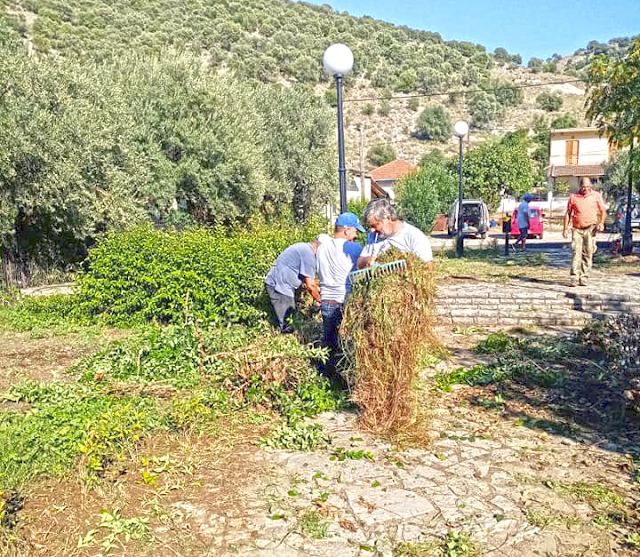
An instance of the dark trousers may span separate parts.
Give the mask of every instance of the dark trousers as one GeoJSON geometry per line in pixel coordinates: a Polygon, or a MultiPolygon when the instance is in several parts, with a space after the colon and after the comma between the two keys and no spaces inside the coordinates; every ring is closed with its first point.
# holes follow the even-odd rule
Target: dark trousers
{"type": "Polygon", "coordinates": [[[276,291],[270,286],[265,284],[265,287],[270,299],[272,307],[275,313],[279,327],[282,332],[293,332],[291,327],[286,320],[291,313],[295,311],[295,300],[293,297],[281,294],[276,291]]]}
{"type": "Polygon", "coordinates": [[[326,367],[335,367],[337,360],[337,354],[339,350],[339,342],[338,333],[343,317],[343,303],[321,301],[321,312],[323,319],[324,340],[325,344],[330,350],[330,356],[326,367]]]}

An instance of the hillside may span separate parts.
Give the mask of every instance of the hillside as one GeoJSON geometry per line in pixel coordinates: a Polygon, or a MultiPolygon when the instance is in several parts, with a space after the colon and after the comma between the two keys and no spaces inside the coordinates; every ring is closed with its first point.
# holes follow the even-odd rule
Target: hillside
{"type": "MultiPolygon", "coordinates": [[[[203,57],[207,66],[233,72],[241,79],[286,84],[300,82],[314,84],[317,92],[332,96],[331,85],[321,65],[322,53],[328,45],[338,41],[348,44],[355,54],[354,74],[347,79],[345,97],[349,101],[366,98],[382,100],[345,103],[348,164],[359,166],[361,143],[365,153],[376,143],[392,144],[398,155],[416,162],[425,151],[456,149],[453,141],[441,143],[414,137],[416,121],[424,107],[440,104],[446,109],[452,121],[463,118],[471,122],[474,129],[470,142],[482,141],[490,135],[529,126],[534,117],[547,114],[536,104],[536,97],[543,91],[559,93],[563,100],[560,114],[571,114],[582,124],[584,87],[581,83],[543,86],[544,83],[576,79],[583,64],[575,61],[548,62],[530,69],[516,65],[520,58],[498,48],[492,55],[484,47],[466,42],[443,41],[438,33],[414,30],[365,17],[357,18],[333,11],[330,7],[279,0],[251,0],[247,2],[190,0],[179,6],[167,0],[157,0],[140,3],[135,0],[118,0],[114,2],[69,0],[63,4],[54,0],[2,0],[4,8],[2,16],[29,44],[32,52],[56,54],[76,60],[115,60],[126,53],[157,54],[168,47],[184,49],[203,57]],[[504,102],[498,89],[514,85],[526,87],[514,102],[504,102]],[[569,67],[571,76],[550,72],[569,67]],[[453,95],[436,95],[442,92],[465,92],[453,95]]],[[[598,50],[592,45],[573,57],[582,61],[598,50]]],[[[625,46],[618,40],[615,48],[625,46]]]]}

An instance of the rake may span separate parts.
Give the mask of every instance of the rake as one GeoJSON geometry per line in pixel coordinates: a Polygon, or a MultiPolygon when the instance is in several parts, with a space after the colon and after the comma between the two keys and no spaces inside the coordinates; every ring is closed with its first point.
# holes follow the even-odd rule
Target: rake
{"type": "Polygon", "coordinates": [[[406,270],[406,260],[402,259],[383,264],[377,264],[375,263],[369,267],[351,272],[349,276],[351,283],[358,282],[364,280],[369,280],[376,276],[397,273],[399,274],[406,270]]]}

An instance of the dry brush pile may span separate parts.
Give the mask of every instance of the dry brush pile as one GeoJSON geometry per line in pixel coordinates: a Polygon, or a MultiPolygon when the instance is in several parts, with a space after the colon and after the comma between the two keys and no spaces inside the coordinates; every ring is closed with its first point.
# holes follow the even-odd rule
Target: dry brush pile
{"type": "Polygon", "coordinates": [[[361,409],[361,423],[372,431],[394,433],[406,431],[415,421],[417,416],[416,397],[414,387],[418,376],[417,363],[422,350],[435,343],[431,320],[435,288],[433,277],[426,264],[411,254],[390,253],[383,256],[378,262],[383,263],[402,258],[406,260],[406,271],[378,276],[354,284],[345,312],[343,327],[344,339],[344,352],[352,362],[347,373],[349,382],[353,387],[352,399],[361,409]]]}

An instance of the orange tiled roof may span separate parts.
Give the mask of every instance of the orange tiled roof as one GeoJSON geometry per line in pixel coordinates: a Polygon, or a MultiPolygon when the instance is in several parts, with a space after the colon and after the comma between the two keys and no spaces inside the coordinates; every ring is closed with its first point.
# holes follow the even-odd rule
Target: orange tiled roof
{"type": "Polygon", "coordinates": [[[548,175],[553,178],[574,176],[578,177],[589,176],[604,176],[604,167],[600,163],[595,165],[552,165],[549,169],[548,175]]]}
{"type": "Polygon", "coordinates": [[[396,180],[401,178],[414,171],[416,168],[406,161],[401,159],[397,159],[370,171],[371,178],[375,180],[396,180]]]}

